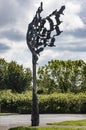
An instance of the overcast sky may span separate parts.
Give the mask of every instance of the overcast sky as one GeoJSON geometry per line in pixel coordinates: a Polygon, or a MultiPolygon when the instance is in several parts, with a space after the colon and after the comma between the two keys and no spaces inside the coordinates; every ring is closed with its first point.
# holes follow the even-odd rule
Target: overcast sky
{"type": "MultiPolygon", "coordinates": [[[[41,54],[38,61],[38,66],[44,65],[48,63],[48,61],[52,59],[67,60],[69,59],[74,60],[82,59],[82,60],[86,61],[86,0],[43,0],[43,9],[44,9],[41,15],[42,17],[46,17],[56,9],[59,10],[62,5],[65,5],[66,7],[65,12],[64,10],[64,15],[61,16],[61,20],[64,22],[60,25],[60,30],[63,30],[63,33],[57,37],[55,43],[56,47],[51,48],[47,47],[45,49],[41,54]]],[[[40,5],[41,0],[0,0],[0,58],[5,58],[8,62],[13,60],[20,64],[23,64],[25,68],[26,67],[31,67],[32,62],[31,58],[32,58],[31,52],[29,50],[26,43],[26,34],[28,26],[29,22],[30,23],[34,16],[37,9],[40,5]]]]}

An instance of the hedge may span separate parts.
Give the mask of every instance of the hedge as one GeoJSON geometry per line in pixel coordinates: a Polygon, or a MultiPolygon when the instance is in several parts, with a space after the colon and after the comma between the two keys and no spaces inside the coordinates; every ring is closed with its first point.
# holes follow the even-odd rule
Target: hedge
{"type": "Polygon", "coordinates": [[[60,93],[61,94],[53,94],[46,96],[48,95],[40,96],[39,101],[40,114],[41,113],[86,113],[86,93],[80,93],[75,95],[75,94],[68,93],[64,94],[60,93]]]}
{"type": "MultiPolygon", "coordinates": [[[[43,95],[38,95],[39,111],[39,113],[86,113],[86,93],[77,93],[79,94],[68,93],[62,94],[64,93],[53,93],[55,94],[43,95]]],[[[31,103],[32,97],[31,92],[27,92],[23,94],[14,94],[10,91],[0,91],[0,100],[1,112],[11,112],[15,113],[30,114],[31,112],[31,103]]]]}

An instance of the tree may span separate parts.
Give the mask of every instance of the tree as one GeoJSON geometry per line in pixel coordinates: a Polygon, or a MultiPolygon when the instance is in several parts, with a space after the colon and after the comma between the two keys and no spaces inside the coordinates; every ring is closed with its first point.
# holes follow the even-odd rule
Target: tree
{"type": "Polygon", "coordinates": [[[56,92],[72,92],[76,93],[82,91],[80,90],[85,89],[86,77],[86,70],[84,61],[80,60],[71,61],[71,60],[66,61],[58,60],[52,60],[48,62],[48,65],[43,66],[38,69],[38,85],[39,89],[45,90],[45,91],[50,93],[58,91],[56,92]]]}
{"type": "Polygon", "coordinates": [[[82,71],[82,80],[81,87],[81,91],[85,92],[86,90],[86,62],[85,64],[82,71]]]}
{"type": "Polygon", "coordinates": [[[8,66],[8,72],[6,78],[6,84],[8,89],[12,89],[13,92],[19,92],[20,93],[29,89],[30,87],[32,78],[30,69],[28,68],[29,69],[24,69],[22,65],[19,65],[15,62],[13,61],[9,63],[8,66]]]}
{"type": "Polygon", "coordinates": [[[13,92],[18,92],[20,93],[29,89],[30,89],[32,80],[32,76],[30,68],[23,68],[23,66],[18,64],[17,63],[13,61],[9,63],[7,63],[4,59],[0,59],[0,90],[7,89],[12,89],[13,92]]]}
{"type": "Polygon", "coordinates": [[[59,88],[58,87],[58,86],[55,80],[57,80],[55,78],[51,73],[52,69],[48,68],[51,67],[46,65],[42,67],[39,67],[38,72],[38,78],[37,82],[38,90],[40,90],[44,92],[45,93],[52,93],[59,88]]]}
{"type": "Polygon", "coordinates": [[[7,65],[8,65],[6,61],[4,59],[0,59],[0,90],[5,89],[6,89],[5,78],[5,77],[7,73],[7,65]]]}

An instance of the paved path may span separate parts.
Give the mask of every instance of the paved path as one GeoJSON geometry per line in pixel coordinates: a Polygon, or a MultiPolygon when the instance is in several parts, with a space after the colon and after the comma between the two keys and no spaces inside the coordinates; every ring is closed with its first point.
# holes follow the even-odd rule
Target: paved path
{"type": "MultiPolygon", "coordinates": [[[[0,130],[6,130],[11,127],[19,126],[24,125],[29,125],[30,127],[31,123],[31,115],[9,115],[7,116],[0,116],[0,130]]],[[[40,114],[40,126],[46,126],[46,123],[53,122],[57,122],[69,120],[75,120],[86,119],[86,114],[40,114]]]]}

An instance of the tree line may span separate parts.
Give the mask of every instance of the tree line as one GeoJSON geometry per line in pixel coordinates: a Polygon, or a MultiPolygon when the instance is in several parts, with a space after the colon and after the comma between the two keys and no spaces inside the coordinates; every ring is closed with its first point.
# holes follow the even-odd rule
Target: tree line
{"type": "Polygon", "coordinates": [[[12,61],[9,63],[4,60],[5,59],[0,59],[0,90],[5,90],[3,89],[7,90],[5,89],[10,89],[14,92],[16,92],[20,93],[29,89],[30,89],[31,86],[32,76],[30,68],[23,68],[23,66],[18,64],[14,61],[12,61]]]}
{"type": "MultiPolygon", "coordinates": [[[[86,91],[86,63],[82,60],[73,60],[75,61],[70,60],[66,61],[60,60],[50,60],[47,65],[39,67],[37,71],[37,85],[38,93],[49,93],[58,92],[62,93],[71,92],[75,93],[82,92],[86,91]]],[[[30,68],[25,68],[21,65],[18,64],[14,61],[9,62],[9,63],[4,60],[6,59],[0,59],[0,90],[9,89],[10,89],[14,92],[22,93],[23,92],[29,90],[31,90],[32,82],[32,73],[30,68]]]]}
{"type": "Polygon", "coordinates": [[[64,93],[69,92],[74,92],[74,93],[86,91],[86,63],[84,61],[80,60],[71,61],[71,60],[66,61],[60,60],[52,60],[47,63],[49,64],[41,67],[39,67],[38,72],[38,89],[39,87],[41,91],[39,92],[48,92],[46,93],[60,92],[64,93]]]}

